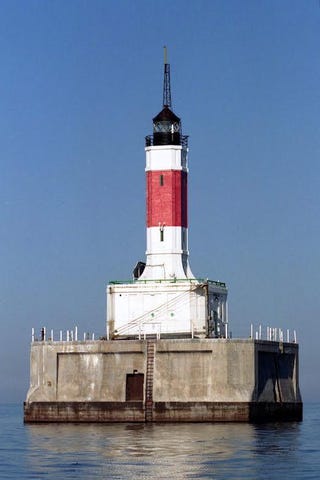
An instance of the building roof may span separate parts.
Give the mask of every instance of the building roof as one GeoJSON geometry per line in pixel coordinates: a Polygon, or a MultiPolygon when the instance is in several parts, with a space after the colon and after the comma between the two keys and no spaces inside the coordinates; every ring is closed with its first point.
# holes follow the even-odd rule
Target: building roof
{"type": "Polygon", "coordinates": [[[153,121],[154,123],[164,121],[176,122],[180,122],[180,118],[173,113],[168,106],[164,106],[164,107],[158,115],[153,118],[153,121]]]}

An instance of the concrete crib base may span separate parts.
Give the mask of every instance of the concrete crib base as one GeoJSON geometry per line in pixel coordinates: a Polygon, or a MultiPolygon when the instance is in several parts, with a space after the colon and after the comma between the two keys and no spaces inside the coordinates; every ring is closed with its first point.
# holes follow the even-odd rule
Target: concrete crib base
{"type": "Polygon", "coordinates": [[[115,422],[165,422],[260,422],[283,421],[302,421],[302,403],[244,402],[153,402],[152,415],[146,415],[144,402],[32,402],[24,404],[24,423],[66,422],[108,423],[115,422]]]}

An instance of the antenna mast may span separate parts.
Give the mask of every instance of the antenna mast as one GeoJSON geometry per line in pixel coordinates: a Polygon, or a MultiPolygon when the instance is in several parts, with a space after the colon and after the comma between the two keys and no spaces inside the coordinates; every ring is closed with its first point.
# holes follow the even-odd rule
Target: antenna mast
{"type": "Polygon", "coordinates": [[[163,106],[166,107],[171,107],[171,94],[170,75],[170,64],[167,63],[167,48],[168,47],[164,46],[164,74],[163,95],[163,106]]]}

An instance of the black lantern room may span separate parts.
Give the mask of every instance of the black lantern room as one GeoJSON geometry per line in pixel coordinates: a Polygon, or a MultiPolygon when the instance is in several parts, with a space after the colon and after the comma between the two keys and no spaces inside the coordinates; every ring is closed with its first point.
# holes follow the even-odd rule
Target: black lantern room
{"type": "Polygon", "coordinates": [[[180,118],[173,113],[168,106],[164,106],[162,110],[157,116],[153,118],[153,145],[181,145],[181,123],[180,118]]]}

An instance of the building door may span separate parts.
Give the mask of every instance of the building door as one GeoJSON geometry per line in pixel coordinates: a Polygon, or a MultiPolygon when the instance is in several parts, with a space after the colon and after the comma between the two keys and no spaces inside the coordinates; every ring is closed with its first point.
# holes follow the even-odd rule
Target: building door
{"type": "Polygon", "coordinates": [[[138,373],[134,373],[132,374],[127,374],[126,379],[126,401],[143,401],[143,396],[144,378],[144,374],[138,373]]]}

